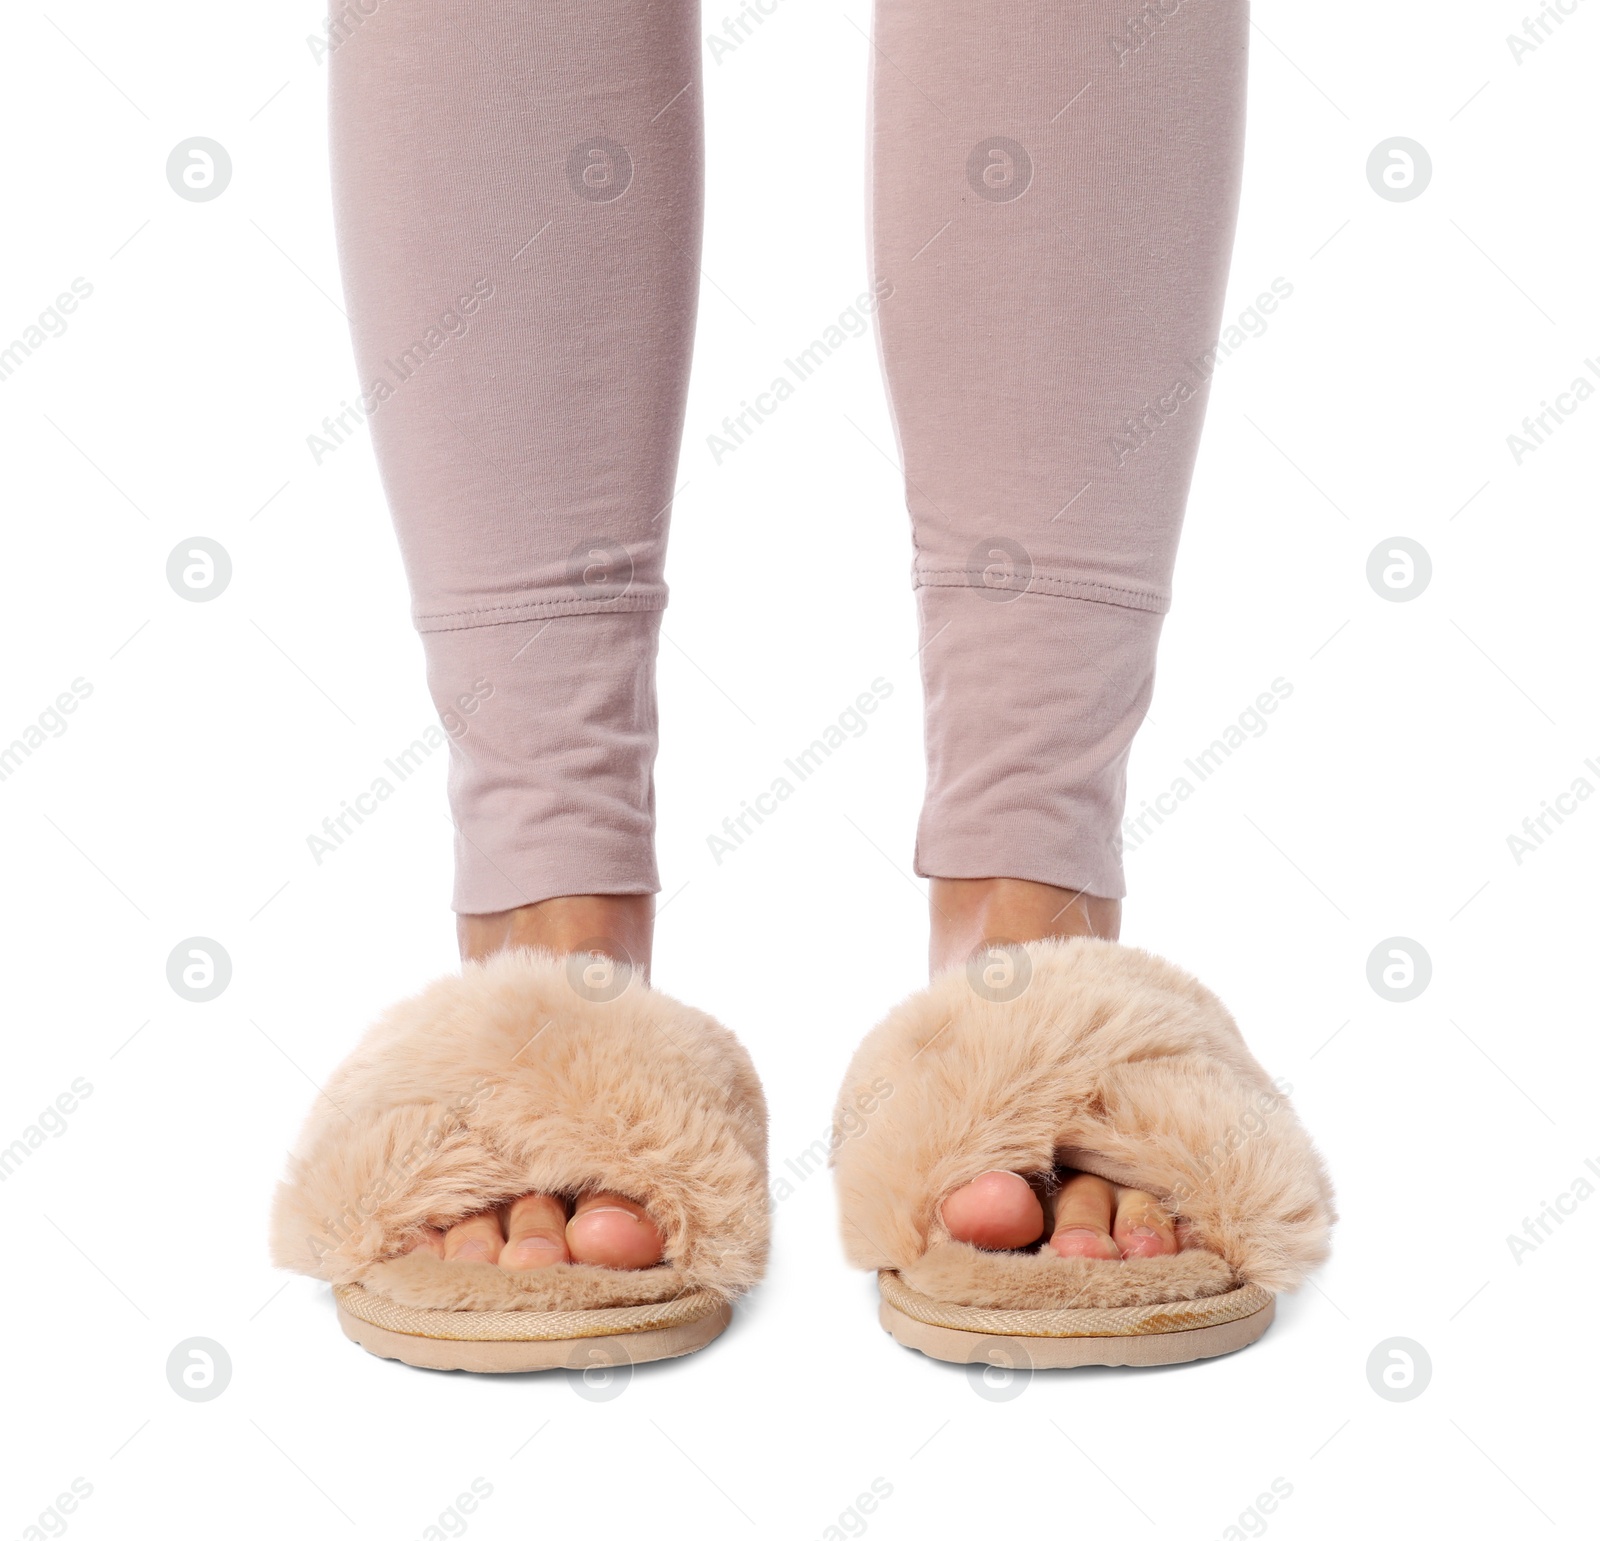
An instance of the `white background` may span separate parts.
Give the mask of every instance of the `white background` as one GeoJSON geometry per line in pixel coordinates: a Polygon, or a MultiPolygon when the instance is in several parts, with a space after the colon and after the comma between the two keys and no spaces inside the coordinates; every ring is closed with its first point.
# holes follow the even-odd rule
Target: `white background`
{"type": "MultiPolygon", "coordinates": [[[[8,1021],[0,1145],[82,1076],[93,1092],[0,1186],[7,1240],[4,1537],[20,1536],[76,1477],[94,1490],[66,1522],[74,1535],[418,1537],[475,1477],[494,1487],[466,1531],[488,1539],[621,1521],[660,1536],[821,1536],[876,1478],[893,1488],[865,1525],[880,1537],[1013,1531],[1220,1538],[1277,1478],[1293,1492],[1264,1522],[1274,1535],[1583,1533],[1590,1516],[1598,1195],[1518,1263],[1505,1238],[1597,1162],[1592,801],[1517,865],[1506,839],[1600,755],[1593,670],[1596,402],[1517,466],[1505,439],[1596,356],[1593,88],[1600,4],[1585,4],[1519,65],[1506,45],[1526,2],[1256,7],[1248,163],[1229,314],[1281,276],[1294,295],[1217,375],[1150,719],[1135,750],[1130,805],[1156,793],[1279,676],[1294,689],[1271,723],[1131,856],[1125,937],[1192,968],[1222,994],[1328,1156],[1343,1212],[1333,1259],[1257,1347],[1181,1370],[1041,1375],[1002,1403],[880,1333],[872,1281],[842,1264],[827,1179],[815,1176],[777,1210],[773,1272],[710,1351],[640,1371],[615,1401],[587,1402],[564,1377],[435,1376],[371,1358],[339,1337],[327,1288],[267,1266],[265,1206],[309,1097],[376,1011],[454,963],[442,759],[431,764],[319,868],[306,842],[430,717],[399,564],[365,433],[316,465],[305,440],[356,389],[332,240],[313,7],[81,3],[8,11],[0,127],[7,147],[2,346],[79,276],[94,295],[0,387],[5,526],[0,742],[9,742],[79,677],[93,694],[0,788],[8,1021]],[[168,151],[194,134],[227,146],[234,180],[215,202],[183,202],[165,181],[168,151]],[[187,604],[166,583],[167,553],[200,534],[229,550],[235,575],[219,600],[187,604]],[[1369,151],[1394,134],[1424,143],[1435,170],[1423,197],[1389,203],[1367,185],[1369,151]],[[165,980],[170,950],[196,934],[222,942],[235,973],[211,1004],[181,1001],[165,980]],[[226,1346],[233,1380],[217,1400],[190,1404],[168,1389],[167,1354],[195,1335],[226,1346]],[[1393,1005],[1367,984],[1368,953],[1393,935],[1421,942],[1434,966],[1425,994],[1393,1005]],[[1425,594],[1393,604],[1367,584],[1368,552],[1396,534],[1421,542],[1434,566],[1425,594]],[[1391,1404],[1367,1385],[1368,1353],[1395,1335],[1421,1342],[1434,1366],[1423,1396],[1391,1404]]],[[[862,216],[867,6],[786,0],[759,33],[707,71],[710,184],[702,321],[674,529],[662,670],[660,985],[736,1028],[770,1088],[775,1167],[824,1133],[836,1084],[859,1035],[924,976],[924,901],[908,867],[922,771],[908,536],[871,340],[854,342],[720,467],[705,437],[867,287],[862,216]],[[720,867],[705,838],[880,674],[895,688],[869,729],[720,867]]]]}

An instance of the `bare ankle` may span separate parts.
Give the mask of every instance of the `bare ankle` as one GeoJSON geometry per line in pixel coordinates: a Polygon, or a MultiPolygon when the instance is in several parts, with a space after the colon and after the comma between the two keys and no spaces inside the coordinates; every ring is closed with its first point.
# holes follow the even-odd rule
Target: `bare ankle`
{"type": "Polygon", "coordinates": [[[458,947],[463,960],[481,960],[499,952],[523,948],[536,948],[559,955],[575,952],[597,952],[629,965],[647,978],[651,960],[654,906],[654,895],[576,895],[562,896],[500,912],[457,916],[458,947]]]}
{"type": "Polygon", "coordinates": [[[964,962],[984,944],[995,941],[1022,942],[1049,937],[1095,936],[1114,940],[1120,933],[1121,901],[1027,880],[1007,878],[961,879],[934,878],[930,885],[930,967],[934,975],[964,962]]]}

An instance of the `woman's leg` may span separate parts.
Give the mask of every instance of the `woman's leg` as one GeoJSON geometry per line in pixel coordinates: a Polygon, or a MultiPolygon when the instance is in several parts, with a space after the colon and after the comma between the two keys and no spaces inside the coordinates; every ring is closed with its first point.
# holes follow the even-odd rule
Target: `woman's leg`
{"type": "MultiPolygon", "coordinates": [[[[482,0],[470,7],[388,4],[361,20],[347,10],[331,56],[333,169],[340,250],[363,395],[424,641],[431,692],[451,741],[450,799],[457,831],[455,899],[466,956],[518,945],[594,949],[647,967],[656,872],[653,850],[654,673],[666,541],[692,343],[702,202],[700,63],[695,0],[626,7],[533,0],[482,0]]],[[[500,1255],[513,1267],[573,1257],[622,1265],[655,1260],[660,1238],[613,1196],[592,1195],[569,1225],[558,1201],[538,1196],[461,1226],[435,1244],[456,1257],[500,1255]]]]}
{"type": "MultiPolygon", "coordinates": [[[[879,311],[883,357],[906,470],[922,628],[929,776],[916,862],[931,884],[934,970],[960,962],[984,941],[1086,933],[1115,936],[1124,889],[1120,833],[1129,747],[1150,700],[1156,651],[1202,419],[1234,230],[1242,154],[1247,24],[1243,0],[1043,0],[878,0],[874,68],[874,248],[876,277],[891,288],[879,311]]],[[[1063,1248],[1098,1255],[1172,1245],[1155,1203],[1079,1177],[1059,1205],[1063,1248]]],[[[998,1221],[1039,1234],[1039,1207],[1012,1174],[988,1174],[950,1200],[973,1240],[998,1221]]]]}
{"type": "Polygon", "coordinates": [[[481,916],[566,895],[651,895],[658,887],[653,851],[654,670],[667,533],[692,343],[703,193],[699,47],[694,0],[626,8],[533,0],[483,0],[470,8],[388,4],[351,31],[332,52],[332,129],[339,240],[361,381],[425,646],[432,694],[452,738],[451,803],[458,831],[455,909],[481,916]]]}

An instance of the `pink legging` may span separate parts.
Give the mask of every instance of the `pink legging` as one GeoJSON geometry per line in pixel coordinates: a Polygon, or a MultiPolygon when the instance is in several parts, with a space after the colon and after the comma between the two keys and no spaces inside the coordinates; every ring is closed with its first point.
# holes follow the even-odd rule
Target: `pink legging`
{"type": "MultiPolygon", "coordinates": [[[[451,802],[458,834],[455,909],[482,914],[569,893],[654,893],[655,666],[667,535],[695,323],[702,205],[701,41],[696,0],[354,0],[336,15],[331,63],[333,156],[341,257],[364,398],[410,581],[434,699],[452,735],[451,802]]],[[[872,126],[873,255],[882,355],[904,463],[922,633],[928,780],[915,861],[922,876],[1027,878],[1110,898],[1123,895],[1120,834],[1128,749],[1147,705],[1216,340],[1237,207],[1247,41],[1247,0],[1051,0],[876,0],[872,126]]]]}

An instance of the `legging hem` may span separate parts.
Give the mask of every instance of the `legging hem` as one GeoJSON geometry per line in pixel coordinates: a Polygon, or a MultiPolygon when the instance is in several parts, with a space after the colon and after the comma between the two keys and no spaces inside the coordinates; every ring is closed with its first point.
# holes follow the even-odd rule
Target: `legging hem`
{"type": "Polygon", "coordinates": [[[548,600],[531,600],[516,604],[413,617],[414,628],[421,633],[472,630],[533,620],[561,618],[582,615],[656,612],[666,609],[667,595],[662,591],[624,594],[606,598],[568,598],[548,600]]]}
{"type": "Polygon", "coordinates": [[[990,593],[1007,592],[1076,599],[1161,614],[1170,610],[1171,594],[1163,590],[1125,587],[1094,580],[1040,572],[997,574],[992,569],[968,568],[918,568],[914,570],[913,587],[969,587],[990,593]]]}

